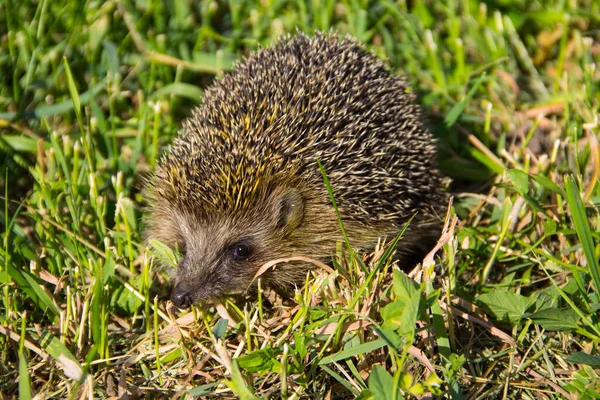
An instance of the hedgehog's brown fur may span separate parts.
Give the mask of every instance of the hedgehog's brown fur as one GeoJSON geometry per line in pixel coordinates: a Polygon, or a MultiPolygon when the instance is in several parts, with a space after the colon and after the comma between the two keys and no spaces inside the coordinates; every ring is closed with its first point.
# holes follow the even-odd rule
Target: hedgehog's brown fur
{"type": "MultiPolygon", "coordinates": [[[[329,177],[350,242],[356,248],[371,249],[379,237],[394,237],[411,216],[416,215],[399,246],[400,254],[427,250],[438,236],[447,197],[444,188],[444,179],[437,169],[435,142],[422,124],[421,111],[403,78],[390,75],[385,65],[353,39],[318,33],[312,39],[302,34],[281,41],[272,48],[259,51],[236,66],[235,71],[221,79],[205,92],[203,104],[197,108],[160,163],[147,189],[151,209],[147,236],[182,249],[183,257],[177,270],[173,302],[183,306],[230,291],[246,289],[259,267],[269,260],[303,255],[318,260],[328,260],[342,236],[337,217],[316,162],[320,160],[329,177]],[[239,249],[240,242],[251,254],[239,249]]],[[[281,265],[262,276],[266,283],[279,288],[302,283],[307,267],[297,264],[281,265]]]]}

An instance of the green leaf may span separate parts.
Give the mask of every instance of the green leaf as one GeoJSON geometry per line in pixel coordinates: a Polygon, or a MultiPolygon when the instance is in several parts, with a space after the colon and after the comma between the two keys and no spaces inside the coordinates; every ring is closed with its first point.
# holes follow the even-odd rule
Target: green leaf
{"type": "Polygon", "coordinates": [[[318,307],[311,307],[308,309],[308,313],[309,321],[313,322],[318,321],[325,317],[329,315],[330,314],[326,311],[318,307]]]}
{"type": "Polygon", "coordinates": [[[411,12],[414,15],[418,17],[418,19],[423,25],[426,29],[430,29],[433,24],[435,20],[430,11],[426,2],[417,1],[415,2],[411,12]]]}
{"type": "Polygon", "coordinates": [[[278,370],[280,363],[276,358],[276,357],[280,352],[272,348],[265,348],[253,352],[247,355],[238,358],[237,360],[240,367],[249,372],[261,372],[278,370]]]}
{"type": "Polygon", "coordinates": [[[363,389],[361,393],[354,399],[357,400],[374,400],[375,398],[374,394],[368,389],[363,389]]]}
{"type": "Polygon", "coordinates": [[[19,356],[19,400],[27,400],[31,399],[31,390],[29,373],[27,361],[22,353],[19,356]]]}
{"type": "Polygon", "coordinates": [[[233,360],[232,369],[231,380],[225,380],[224,383],[235,393],[240,397],[240,400],[260,400],[258,397],[254,396],[253,391],[249,388],[240,371],[237,360],[233,360]]]}
{"type": "Polygon", "coordinates": [[[228,319],[221,318],[217,323],[214,328],[213,331],[214,336],[218,339],[224,337],[226,333],[228,323],[228,319]]]}
{"type": "Polygon", "coordinates": [[[395,301],[387,305],[382,309],[381,314],[384,321],[383,328],[396,330],[400,335],[404,335],[414,333],[415,326],[419,312],[419,306],[421,298],[421,291],[417,284],[399,270],[394,270],[393,285],[393,292],[395,295],[395,301]]]}
{"type": "Polygon", "coordinates": [[[396,269],[393,273],[394,273],[393,280],[393,292],[396,296],[396,300],[408,302],[415,297],[420,297],[420,291],[419,286],[404,273],[396,269]]]}
{"type": "Polygon", "coordinates": [[[534,322],[549,331],[566,331],[574,329],[578,327],[579,316],[574,310],[570,309],[547,308],[536,312],[528,317],[534,322]]]}
{"type": "Polygon", "coordinates": [[[187,392],[189,396],[195,397],[204,396],[208,395],[213,394],[213,389],[219,385],[219,382],[213,382],[208,384],[207,384],[196,387],[191,389],[187,392]]]}
{"type": "Polygon", "coordinates": [[[347,379],[327,366],[325,365],[321,365],[321,368],[330,375],[343,386],[351,393],[355,396],[359,394],[354,387],[349,384],[347,379]]]}
{"type": "Polygon", "coordinates": [[[295,342],[295,350],[297,353],[300,359],[302,359],[307,355],[306,337],[303,335],[299,333],[294,333],[295,342]]]}
{"type": "Polygon", "coordinates": [[[600,368],[600,356],[596,356],[582,352],[576,352],[565,359],[571,363],[578,364],[588,365],[596,368],[600,368]]]}
{"type": "Polygon", "coordinates": [[[382,339],[379,339],[349,348],[347,348],[333,355],[323,358],[319,363],[319,365],[327,364],[341,360],[361,354],[368,353],[374,350],[378,349],[387,345],[386,340],[382,339]]]}
{"type": "Polygon", "coordinates": [[[547,236],[556,234],[557,230],[557,224],[554,220],[550,219],[548,219],[544,221],[544,234],[547,236]]]}
{"type": "MultiPolygon", "coordinates": [[[[487,154],[473,147],[469,147],[467,150],[471,156],[489,169],[499,175],[503,174],[505,170],[503,166],[501,165],[487,154]]],[[[478,171],[476,170],[481,168],[480,166],[476,166],[477,169],[469,171],[467,176],[477,175],[478,171]]]]}
{"type": "Polygon", "coordinates": [[[511,292],[503,290],[495,290],[491,292],[483,294],[477,297],[478,301],[495,320],[510,323],[512,326],[520,322],[526,311],[535,301],[535,299],[511,292]]]}
{"type": "Polygon", "coordinates": [[[390,347],[397,351],[400,349],[404,342],[401,336],[394,331],[389,329],[380,329],[375,326],[374,330],[381,338],[385,340],[390,347]]]}
{"type": "Polygon", "coordinates": [[[105,261],[102,269],[103,273],[103,278],[104,282],[108,282],[113,278],[115,270],[115,263],[113,258],[112,253],[107,253],[107,257],[105,261]]]}
{"type": "MultiPolygon", "coordinates": [[[[37,147],[38,139],[36,138],[20,135],[8,135],[6,134],[2,136],[2,140],[12,147],[15,151],[20,152],[26,152],[33,153],[37,152],[37,147]]],[[[49,147],[48,143],[44,142],[45,147],[49,147]]]]}
{"type": "Polygon", "coordinates": [[[93,293],[90,310],[91,310],[90,320],[93,342],[99,347],[103,343],[104,335],[102,324],[103,314],[103,306],[105,303],[105,293],[102,269],[100,265],[100,261],[98,261],[95,267],[95,280],[93,288],[93,293]]]}
{"type": "Polygon", "coordinates": [[[166,364],[171,362],[181,357],[182,357],[182,349],[180,348],[176,348],[176,349],[168,353],[160,358],[160,364],[166,364]]]}
{"type": "Polygon", "coordinates": [[[546,189],[551,191],[552,192],[560,194],[563,198],[566,198],[566,193],[563,189],[548,178],[542,175],[529,175],[531,178],[539,184],[546,189]]]}
{"type": "Polygon", "coordinates": [[[138,310],[142,303],[141,301],[134,293],[122,286],[119,286],[110,292],[110,306],[113,307],[117,306],[123,310],[130,314],[134,313],[138,310]]]}
{"type": "Polygon", "coordinates": [[[29,272],[15,268],[10,263],[7,267],[8,272],[11,277],[20,287],[35,303],[42,311],[51,311],[56,316],[60,315],[60,311],[52,299],[42,288],[35,278],[29,272]]]}
{"type": "Polygon", "coordinates": [[[516,169],[509,169],[507,172],[507,176],[513,187],[519,194],[524,195],[528,193],[529,185],[529,179],[528,175],[524,172],[520,170],[516,169]]]}
{"type": "MultiPolygon", "coordinates": [[[[375,400],[388,400],[393,398],[393,392],[394,384],[392,376],[382,367],[379,365],[375,365],[375,367],[373,368],[368,380],[368,385],[369,389],[373,394],[375,400]]],[[[401,398],[400,394],[397,394],[396,398],[401,398]]]]}
{"type": "Polygon", "coordinates": [[[480,86],[487,74],[484,71],[464,98],[460,101],[449,111],[444,120],[445,125],[449,128],[454,124],[464,109],[480,86]]]}
{"type": "Polygon", "coordinates": [[[587,261],[596,293],[600,293],[600,264],[595,253],[595,246],[590,227],[583,202],[579,193],[578,187],[572,175],[565,178],[565,184],[567,196],[567,201],[574,225],[584,253],[587,261]]]}
{"type": "Polygon", "coordinates": [[[384,321],[382,327],[387,330],[394,330],[398,328],[403,325],[405,307],[403,302],[399,301],[395,301],[386,305],[381,311],[381,316],[384,321]]]}
{"type": "Polygon", "coordinates": [[[80,380],[84,375],[82,367],[73,355],[60,340],[48,332],[43,332],[43,335],[39,339],[40,346],[53,357],[63,369],[65,375],[74,380],[80,380]]]}
{"type": "Polygon", "coordinates": [[[67,80],[67,84],[75,113],[79,124],[80,128],[83,129],[83,122],[81,110],[81,103],[80,96],[78,91],[68,62],[66,56],[63,56],[63,62],[64,66],[67,80]]]}
{"type": "Polygon", "coordinates": [[[179,252],[172,249],[158,240],[151,238],[149,242],[152,248],[149,249],[150,253],[163,262],[167,265],[176,268],[180,257],[179,252]]]}

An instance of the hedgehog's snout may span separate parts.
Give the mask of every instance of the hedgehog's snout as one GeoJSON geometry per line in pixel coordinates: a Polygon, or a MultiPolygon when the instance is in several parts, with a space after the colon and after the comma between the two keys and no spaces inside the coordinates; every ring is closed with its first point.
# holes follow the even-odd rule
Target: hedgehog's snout
{"type": "Polygon", "coordinates": [[[171,300],[176,307],[181,308],[187,308],[191,306],[192,302],[192,292],[191,287],[184,282],[180,282],[175,285],[172,291],[171,300]]]}

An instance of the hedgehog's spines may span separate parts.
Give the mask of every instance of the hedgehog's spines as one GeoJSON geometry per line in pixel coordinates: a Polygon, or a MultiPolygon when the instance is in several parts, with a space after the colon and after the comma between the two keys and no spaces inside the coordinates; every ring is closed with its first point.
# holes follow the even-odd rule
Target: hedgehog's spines
{"type": "MultiPolygon", "coordinates": [[[[212,235],[264,237],[273,257],[299,253],[321,258],[334,249],[340,230],[315,160],[320,159],[328,175],[344,222],[354,245],[368,247],[380,236],[394,236],[407,220],[416,215],[401,245],[404,249],[427,246],[437,236],[446,204],[445,180],[436,167],[436,143],[421,121],[422,113],[404,78],[391,75],[388,66],[353,38],[339,39],[335,33],[316,33],[312,38],[302,34],[280,40],[273,47],[260,50],[242,60],[231,73],[217,80],[213,86],[205,90],[203,103],[184,124],[183,130],[161,160],[148,190],[150,203],[157,211],[149,218],[157,236],[171,238],[164,230],[181,230],[183,225],[189,224],[188,230],[202,230],[197,246],[219,242],[212,235]],[[277,222],[277,197],[287,190],[297,190],[303,202],[303,221],[292,233],[279,229],[277,222]]],[[[299,273],[286,269],[286,281],[299,273]]],[[[208,256],[204,255],[197,263],[202,264],[208,256]]]]}

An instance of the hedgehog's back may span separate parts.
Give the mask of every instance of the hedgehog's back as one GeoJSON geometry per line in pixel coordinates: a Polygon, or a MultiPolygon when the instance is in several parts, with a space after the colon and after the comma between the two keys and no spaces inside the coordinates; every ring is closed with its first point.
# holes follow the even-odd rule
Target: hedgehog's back
{"type": "MultiPolygon", "coordinates": [[[[443,180],[435,165],[435,142],[422,126],[420,110],[401,78],[391,76],[382,62],[351,39],[340,39],[333,35],[318,34],[313,38],[300,35],[282,41],[270,49],[261,50],[240,63],[235,70],[206,91],[203,103],[185,125],[185,131],[175,142],[165,163],[191,172],[192,178],[187,177],[188,193],[208,193],[213,203],[220,198],[252,195],[258,180],[265,181],[266,176],[289,171],[299,171],[307,181],[320,181],[320,174],[314,160],[320,159],[329,175],[338,201],[348,216],[361,220],[403,221],[428,205],[435,204],[445,197],[440,190],[443,180]],[[225,182],[232,193],[223,193],[225,182]]],[[[228,202],[224,199],[221,204],[225,208],[228,202]]]]}

